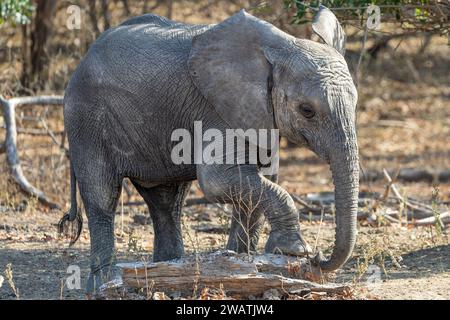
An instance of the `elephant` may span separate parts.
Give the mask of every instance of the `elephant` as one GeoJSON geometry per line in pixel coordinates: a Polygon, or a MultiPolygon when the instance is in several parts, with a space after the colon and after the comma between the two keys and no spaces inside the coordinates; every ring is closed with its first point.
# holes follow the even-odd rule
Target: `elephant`
{"type": "Polygon", "coordinates": [[[311,26],[321,41],[296,38],[243,10],[215,25],[190,25],[179,23],[151,14],[135,17],[103,33],[91,46],[71,77],[64,95],[64,123],[69,143],[71,196],[71,207],[59,223],[78,222],[77,238],[80,234],[82,218],[77,206],[77,186],[87,214],[91,245],[89,278],[87,285],[87,293],[95,293],[115,272],[114,218],[123,180],[128,177],[148,206],[154,229],[154,262],[178,258],[184,254],[180,220],[182,205],[192,182],[196,179],[207,200],[223,203],[233,203],[238,199],[247,209],[257,197],[250,215],[243,214],[235,207],[228,248],[239,251],[255,249],[262,218],[266,217],[271,231],[265,246],[265,252],[302,256],[311,254],[312,250],[301,235],[298,212],[290,195],[272,179],[261,174],[261,165],[253,163],[228,164],[206,163],[174,163],[170,156],[175,143],[171,138],[173,131],[180,128],[192,133],[194,122],[201,121],[204,129],[215,129],[223,132],[229,129],[276,129],[283,136],[300,146],[309,148],[330,165],[335,188],[336,226],[335,244],[330,258],[317,254],[314,260],[323,271],[329,272],[340,268],[351,255],[356,239],[356,219],[359,183],[359,170],[356,119],[357,92],[344,57],[345,35],[335,16],[326,7],[321,7],[311,26]],[[248,230],[250,243],[242,245],[243,219],[250,220],[252,228],[248,230]]]}

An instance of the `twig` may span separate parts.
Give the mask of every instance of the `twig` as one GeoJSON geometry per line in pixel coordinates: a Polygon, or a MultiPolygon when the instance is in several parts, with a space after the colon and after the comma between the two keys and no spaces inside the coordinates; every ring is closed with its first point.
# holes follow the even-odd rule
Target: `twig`
{"type": "MultiPolygon", "coordinates": [[[[435,170],[431,170],[426,168],[419,169],[411,168],[404,168],[399,171],[397,178],[398,180],[402,180],[410,182],[425,181],[434,181],[445,182],[450,181],[450,169],[435,170]]],[[[365,181],[372,181],[385,178],[383,172],[374,171],[364,172],[364,175],[360,174],[360,178],[365,181]]]]}
{"type": "Polygon", "coordinates": [[[425,226],[434,225],[438,223],[442,226],[440,227],[445,227],[446,224],[450,224],[450,211],[448,211],[440,214],[436,216],[426,218],[414,221],[413,224],[417,226],[425,226]]]}
{"type": "Polygon", "coordinates": [[[63,152],[64,150],[65,155],[68,156],[69,154],[69,150],[63,146],[63,145],[58,142],[56,137],[54,133],[48,127],[46,122],[44,118],[41,118],[41,122],[43,126],[47,133],[50,137],[56,146],[57,145],[63,152]]]}
{"type": "Polygon", "coordinates": [[[412,130],[416,130],[420,128],[417,124],[404,121],[394,120],[380,120],[378,121],[370,124],[369,126],[376,127],[391,127],[407,129],[412,130]]]}
{"type": "Polygon", "coordinates": [[[298,196],[294,194],[290,194],[294,201],[295,201],[305,207],[310,211],[318,214],[322,214],[322,212],[324,209],[323,207],[317,208],[318,207],[313,207],[304,200],[302,199],[298,196]]]}
{"type": "Polygon", "coordinates": [[[419,83],[421,82],[421,77],[412,60],[410,57],[407,57],[406,60],[406,64],[408,68],[410,71],[410,73],[413,77],[416,82],[419,83]]]}
{"type": "Polygon", "coordinates": [[[383,173],[389,184],[390,182],[390,187],[393,193],[397,199],[411,209],[428,213],[428,214],[432,215],[432,212],[430,212],[411,203],[406,199],[403,197],[401,195],[389,174],[386,170],[387,169],[383,169],[383,173]]]}
{"type": "Polygon", "coordinates": [[[132,189],[131,191],[129,184],[128,186],[127,180],[123,180],[122,185],[122,186],[125,191],[127,195],[127,199],[129,200],[132,196],[132,189]]]}
{"type": "Polygon", "coordinates": [[[384,202],[388,198],[392,185],[394,181],[398,175],[399,171],[397,171],[395,176],[394,179],[390,179],[387,184],[385,188],[385,190],[382,196],[377,199],[375,199],[372,205],[372,211],[374,211],[375,212],[378,207],[379,207],[380,203],[384,202]]]}
{"type": "MultiPolygon", "coordinates": [[[[44,130],[32,128],[17,128],[17,133],[20,134],[36,136],[48,136],[48,132],[44,130]]],[[[57,131],[52,133],[55,135],[63,135],[64,133],[64,131],[57,131]]],[[[0,128],[5,129],[6,129],[6,126],[4,125],[2,126],[0,126],[0,128]]]]}
{"type": "Polygon", "coordinates": [[[364,34],[361,47],[361,50],[356,68],[356,73],[355,71],[356,77],[356,87],[358,87],[360,83],[361,70],[360,70],[362,62],[363,57],[365,53],[365,48],[367,39],[368,31],[368,26],[367,23],[364,30],[364,34]]]}

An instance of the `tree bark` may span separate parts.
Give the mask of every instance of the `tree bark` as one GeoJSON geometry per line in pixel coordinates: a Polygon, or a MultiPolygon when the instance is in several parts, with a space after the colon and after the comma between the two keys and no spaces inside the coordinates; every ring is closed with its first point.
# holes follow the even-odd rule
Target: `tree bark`
{"type": "MultiPolygon", "coordinates": [[[[185,257],[175,260],[153,263],[125,263],[117,265],[121,271],[123,282],[125,286],[161,291],[168,294],[173,293],[192,294],[194,286],[199,289],[206,287],[222,288],[227,295],[243,297],[258,296],[270,289],[277,289],[285,293],[295,291],[313,291],[320,292],[341,293],[349,289],[348,284],[321,284],[313,281],[322,281],[320,270],[311,265],[307,258],[302,258],[271,254],[252,256],[244,254],[239,254],[229,251],[219,251],[212,253],[185,257]]],[[[107,283],[105,289],[109,288],[107,283]]]]}
{"type": "Polygon", "coordinates": [[[95,36],[96,39],[100,34],[100,31],[98,25],[97,15],[96,8],[96,0],[88,0],[89,10],[89,16],[92,26],[95,36]]]}
{"type": "Polygon", "coordinates": [[[111,24],[110,19],[110,15],[108,7],[108,0],[102,0],[101,5],[102,3],[102,11],[104,22],[104,31],[105,31],[110,28],[111,24]]]}
{"type": "Polygon", "coordinates": [[[30,83],[30,77],[31,73],[30,68],[30,57],[29,34],[29,26],[25,24],[21,26],[22,39],[21,46],[22,60],[22,64],[21,83],[23,87],[29,87],[30,83]]]}
{"type": "Polygon", "coordinates": [[[56,5],[56,0],[37,0],[36,12],[33,32],[31,36],[32,37],[31,48],[31,74],[34,81],[37,76],[40,80],[41,85],[48,79],[48,73],[43,71],[49,69],[44,67],[48,62],[48,56],[46,46],[48,37],[50,36],[52,29],[52,20],[56,5]]]}
{"type": "Polygon", "coordinates": [[[168,0],[167,9],[167,17],[168,19],[172,19],[173,13],[173,0],[168,0]]]}
{"type": "Polygon", "coordinates": [[[125,12],[127,16],[128,17],[131,13],[131,11],[129,5],[128,0],[122,0],[123,5],[125,12]]]}

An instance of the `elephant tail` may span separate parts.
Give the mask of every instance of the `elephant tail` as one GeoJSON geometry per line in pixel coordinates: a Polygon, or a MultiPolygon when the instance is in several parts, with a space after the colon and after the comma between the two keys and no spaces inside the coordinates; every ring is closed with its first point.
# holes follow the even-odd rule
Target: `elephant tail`
{"type": "Polygon", "coordinates": [[[76,178],[73,166],[71,163],[70,168],[70,183],[71,189],[70,193],[71,201],[70,209],[61,219],[58,224],[58,230],[60,234],[65,233],[69,233],[71,240],[69,246],[72,246],[78,239],[81,233],[83,224],[83,219],[81,210],[79,210],[77,203],[77,187],[76,178]]]}

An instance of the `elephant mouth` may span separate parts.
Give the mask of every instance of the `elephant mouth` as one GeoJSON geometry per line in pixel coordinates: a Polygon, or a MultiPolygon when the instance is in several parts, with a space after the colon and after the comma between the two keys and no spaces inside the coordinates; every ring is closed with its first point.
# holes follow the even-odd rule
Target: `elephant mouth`
{"type": "Polygon", "coordinates": [[[303,146],[314,152],[319,158],[323,160],[329,165],[331,164],[331,161],[329,153],[321,144],[312,143],[308,136],[303,133],[300,133],[301,137],[303,141],[300,146],[303,146]]]}
{"type": "Polygon", "coordinates": [[[301,131],[299,132],[300,140],[299,146],[305,147],[312,150],[312,145],[309,138],[308,138],[306,133],[301,131]]]}

